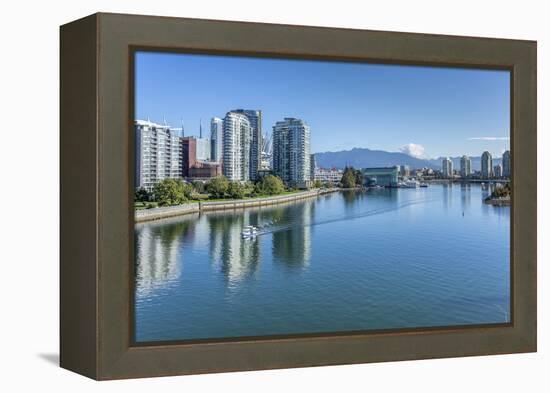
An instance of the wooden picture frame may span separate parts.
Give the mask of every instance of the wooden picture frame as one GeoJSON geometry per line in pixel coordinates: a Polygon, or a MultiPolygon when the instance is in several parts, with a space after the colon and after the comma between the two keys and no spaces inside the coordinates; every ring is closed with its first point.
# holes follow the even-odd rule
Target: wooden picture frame
{"type": "Polygon", "coordinates": [[[60,362],[62,367],[97,380],[374,362],[528,352],[536,351],[537,325],[536,284],[537,229],[536,108],[536,42],[530,41],[265,24],[99,13],[61,26],[61,202],[61,269],[60,317],[61,335],[60,362]],[[132,193],[133,171],[133,80],[132,53],[141,48],[188,53],[204,53],[382,63],[505,69],[511,71],[512,220],[511,225],[511,322],[507,324],[300,336],[291,336],[136,346],[132,341],[133,235],[134,217],[132,193]]]}

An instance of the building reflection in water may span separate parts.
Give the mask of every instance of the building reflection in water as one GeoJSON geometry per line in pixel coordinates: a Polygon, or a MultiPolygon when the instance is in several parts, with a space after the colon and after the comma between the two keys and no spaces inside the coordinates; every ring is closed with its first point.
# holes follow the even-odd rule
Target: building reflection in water
{"type": "Polygon", "coordinates": [[[472,191],[470,183],[465,183],[465,182],[460,184],[461,194],[461,203],[463,211],[467,210],[470,207],[471,203],[471,195],[472,191]]]}
{"type": "Polygon", "coordinates": [[[452,207],[453,189],[453,185],[452,181],[447,183],[442,183],[443,203],[443,207],[446,211],[447,210],[452,207]]]}
{"type": "Polygon", "coordinates": [[[146,296],[156,289],[178,280],[181,274],[182,266],[182,249],[181,245],[184,240],[193,236],[195,226],[198,215],[193,214],[176,220],[164,220],[156,222],[137,224],[135,228],[135,234],[134,249],[136,262],[135,267],[136,296],[146,296]]]}
{"type": "Polygon", "coordinates": [[[209,212],[205,214],[210,233],[210,259],[213,266],[218,267],[226,278],[229,286],[234,286],[253,276],[258,271],[261,255],[261,244],[266,244],[265,239],[272,238],[272,254],[274,259],[289,267],[303,267],[310,263],[311,251],[311,226],[313,222],[314,206],[315,202],[310,200],[297,203],[287,203],[278,205],[242,210],[237,213],[232,210],[217,212],[209,212]],[[243,239],[241,235],[243,227],[248,225],[256,226],[259,230],[259,235],[253,239],[243,239]]]}
{"type": "Polygon", "coordinates": [[[257,270],[260,258],[260,248],[258,239],[243,239],[241,235],[244,226],[249,225],[258,226],[258,215],[255,211],[243,210],[239,215],[232,211],[214,212],[210,212],[205,215],[207,220],[210,232],[210,257],[211,263],[215,266],[219,266],[229,285],[232,286],[237,284],[246,278],[252,276],[257,270]]]}
{"type": "Polygon", "coordinates": [[[273,232],[272,252],[275,260],[285,266],[291,268],[302,268],[308,266],[311,258],[311,235],[315,205],[315,201],[309,200],[287,208],[277,209],[274,213],[274,218],[277,223],[277,227],[273,232]]]}

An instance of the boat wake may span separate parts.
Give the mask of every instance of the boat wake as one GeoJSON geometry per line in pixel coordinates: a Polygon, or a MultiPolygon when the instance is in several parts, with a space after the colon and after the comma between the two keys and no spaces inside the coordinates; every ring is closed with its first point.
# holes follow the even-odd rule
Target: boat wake
{"type": "Polygon", "coordinates": [[[311,227],[329,224],[344,221],[360,219],[393,212],[410,206],[434,202],[438,199],[419,199],[401,203],[391,207],[385,208],[375,209],[355,214],[342,216],[319,221],[315,221],[308,223],[292,223],[280,226],[273,226],[277,223],[273,221],[266,224],[259,226],[256,236],[259,236],[284,231],[302,227],[311,227]]]}

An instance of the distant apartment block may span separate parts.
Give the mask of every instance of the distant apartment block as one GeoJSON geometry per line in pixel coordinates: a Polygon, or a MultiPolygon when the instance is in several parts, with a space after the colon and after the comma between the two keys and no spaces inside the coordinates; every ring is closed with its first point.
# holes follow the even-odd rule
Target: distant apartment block
{"type": "Polygon", "coordinates": [[[211,119],[210,131],[211,151],[211,160],[215,162],[221,163],[223,156],[223,119],[216,117],[211,119]]]}
{"type": "Polygon", "coordinates": [[[301,188],[308,188],[311,182],[310,128],[303,120],[295,118],[287,118],[277,122],[273,128],[273,173],[278,176],[288,185],[301,188]]]}
{"type": "Polygon", "coordinates": [[[315,154],[311,154],[310,157],[310,180],[313,181],[315,180],[316,158],[315,160],[315,154]]]}
{"type": "Polygon", "coordinates": [[[507,150],[503,153],[502,159],[503,177],[510,178],[511,176],[511,168],[510,163],[511,165],[511,159],[510,152],[511,151],[507,150]]]}
{"type": "Polygon", "coordinates": [[[400,175],[403,177],[409,177],[411,172],[410,170],[410,166],[408,165],[404,165],[400,167],[400,175]]]}
{"type": "Polygon", "coordinates": [[[491,154],[487,151],[486,151],[482,154],[481,159],[481,174],[482,178],[488,179],[493,177],[493,167],[492,158],[491,154]]]}
{"type": "Polygon", "coordinates": [[[499,178],[503,177],[503,168],[501,164],[498,164],[493,167],[493,173],[494,177],[499,178]]]}
{"type": "Polygon", "coordinates": [[[452,160],[448,157],[442,160],[442,173],[443,177],[448,178],[452,178],[453,176],[453,164],[452,160]]]}
{"type": "Polygon", "coordinates": [[[196,138],[196,159],[199,161],[211,161],[211,143],[210,139],[206,138],[204,138],[198,137],[200,138],[196,138]]]}
{"type": "Polygon", "coordinates": [[[135,141],[136,147],[135,152],[136,156],[135,165],[135,188],[144,188],[150,191],[156,183],[167,178],[182,178],[182,149],[181,138],[176,130],[172,130],[166,125],[162,125],[143,120],[135,120],[135,141]]]}
{"type": "Polygon", "coordinates": [[[460,174],[462,178],[466,178],[472,175],[472,161],[470,157],[466,155],[461,156],[460,165],[460,174]]]}

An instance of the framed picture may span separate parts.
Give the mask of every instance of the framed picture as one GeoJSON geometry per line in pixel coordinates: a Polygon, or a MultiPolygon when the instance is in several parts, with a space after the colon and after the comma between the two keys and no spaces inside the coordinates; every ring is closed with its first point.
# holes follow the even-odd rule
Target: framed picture
{"type": "Polygon", "coordinates": [[[61,366],[95,379],[110,379],[526,352],[536,351],[536,42],[524,41],[127,15],[101,13],[61,26],[61,366]]]}

